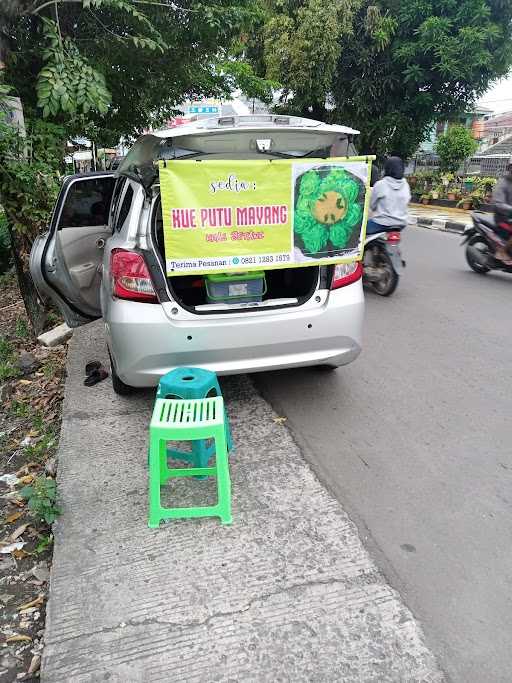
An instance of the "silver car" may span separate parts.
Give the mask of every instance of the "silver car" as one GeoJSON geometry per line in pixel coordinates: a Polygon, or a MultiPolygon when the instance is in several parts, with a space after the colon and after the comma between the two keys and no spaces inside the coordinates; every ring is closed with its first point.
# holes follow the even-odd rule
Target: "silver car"
{"type": "Polygon", "coordinates": [[[261,303],[206,305],[205,290],[197,276],[166,277],[157,159],[240,159],[344,156],[353,153],[352,140],[359,131],[301,118],[267,115],[214,118],[143,136],[136,142],[116,172],[81,174],[65,178],[48,231],[35,241],[31,255],[31,272],[41,298],[53,300],[60,308],[68,325],[75,327],[102,316],[111,360],[113,387],[119,393],[129,393],[133,387],[155,386],[163,374],[178,366],[197,366],[210,369],[221,375],[316,365],[334,368],[352,361],[360,354],[364,304],[360,264],[268,270],[266,274],[267,291],[261,303]]]}

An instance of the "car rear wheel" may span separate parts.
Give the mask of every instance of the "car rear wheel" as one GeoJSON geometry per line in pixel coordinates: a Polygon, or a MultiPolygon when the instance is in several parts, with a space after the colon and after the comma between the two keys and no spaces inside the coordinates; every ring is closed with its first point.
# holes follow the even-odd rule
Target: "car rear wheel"
{"type": "Polygon", "coordinates": [[[124,396],[132,394],[135,390],[134,388],[124,383],[119,377],[117,373],[109,350],[110,363],[111,369],[111,373],[112,385],[115,393],[119,395],[124,396]]]}

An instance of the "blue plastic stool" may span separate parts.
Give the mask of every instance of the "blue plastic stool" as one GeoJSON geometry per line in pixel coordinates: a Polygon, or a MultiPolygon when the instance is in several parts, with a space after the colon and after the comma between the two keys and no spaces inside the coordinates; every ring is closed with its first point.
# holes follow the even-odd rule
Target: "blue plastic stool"
{"type": "MultiPolygon", "coordinates": [[[[222,395],[217,377],[214,372],[200,368],[180,367],[162,376],[159,382],[156,399],[180,399],[184,400],[209,398],[222,395]]],[[[209,461],[215,453],[215,443],[207,447],[206,440],[196,440],[191,442],[192,448],[191,452],[185,452],[174,449],[167,449],[167,455],[171,458],[191,463],[195,467],[207,467],[209,461]]],[[[226,412],[225,417],[227,449],[230,453],[233,449],[231,430],[226,412]]]]}

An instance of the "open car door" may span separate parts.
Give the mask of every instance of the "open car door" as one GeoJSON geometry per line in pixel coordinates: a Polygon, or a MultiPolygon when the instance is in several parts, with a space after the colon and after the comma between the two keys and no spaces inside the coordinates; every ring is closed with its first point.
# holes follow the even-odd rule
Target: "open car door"
{"type": "Polygon", "coordinates": [[[60,309],[69,327],[76,327],[101,316],[100,299],[100,288],[102,272],[102,262],[105,242],[111,235],[109,220],[113,195],[116,179],[111,171],[70,176],[64,182],[56,204],[48,232],[39,236],[33,244],[30,259],[30,271],[40,296],[54,301],[60,309]]]}

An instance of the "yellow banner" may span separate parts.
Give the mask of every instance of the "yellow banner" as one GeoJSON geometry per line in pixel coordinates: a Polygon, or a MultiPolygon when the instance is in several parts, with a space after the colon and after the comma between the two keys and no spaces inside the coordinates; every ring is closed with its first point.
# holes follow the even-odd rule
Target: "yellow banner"
{"type": "Polygon", "coordinates": [[[160,162],[160,185],[167,275],[216,272],[235,272],[288,267],[350,262],[362,259],[366,222],[372,157],[295,160],[181,160],[160,162]]]}

